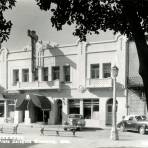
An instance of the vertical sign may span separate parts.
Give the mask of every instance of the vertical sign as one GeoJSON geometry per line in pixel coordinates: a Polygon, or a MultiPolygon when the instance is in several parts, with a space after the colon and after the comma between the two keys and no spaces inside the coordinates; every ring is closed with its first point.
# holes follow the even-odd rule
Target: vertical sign
{"type": "Polygon", "coordinates": [[[28,35],[31,39],[32,55],[32,57],[31,61],[32,59],[31,63],[32,61],[31,65],[32,73],[34,73],[36,69],[36,44],[38,40],[38,36],[37,36],[35,31],[34,30],[30,31],[32,30],[28,30],[28,35]]]}

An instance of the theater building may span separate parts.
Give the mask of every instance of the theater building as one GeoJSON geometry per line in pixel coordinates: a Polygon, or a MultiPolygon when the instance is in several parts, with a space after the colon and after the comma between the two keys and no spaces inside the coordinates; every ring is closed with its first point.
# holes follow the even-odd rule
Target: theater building
{"type": "Polygon", "coordinates": [[[0,84],[1,88],[0,103],[0,122],[8,122],[8,120],[12,118],[12,122],[29,124],[34,123],[41,123],[45,122],[49,124],[62,124],[66,118],[68,114],[78,113],[83,115],[86,122],[86,126],[91,127],[104,127],[112,124],[113,85],[111,75],[111,68],[115,65],[120,69],[117,78],[117,104],[117,120],[120,121],[123,115],[134,113],[142,114],[146,113],[146,108],[144,111],[145,102],[141,98],[142,82],[135,84],[132,80],[138,75],[131,75],[134,74],[138,74],[131,70],[133,61],[128,58],[134,53],[127,51],[130,46],[133,50],[135,45],[129,44],[128,40],[123,36],[118,36],[113,40],[109,41],[95,42],[90,43],[84,42],[78,42],[72,45],[59,45],[51,42],[37,41],[35,47],[31,46],[27,46],[20,50],[15,51],[11,49],[1,48],[0,53],[0,84]],[[139,105],[137,110],[134,110],[137,104],[139,105]],[[141,92],[137,94],[134,92],[136,91],[141,92]],[[131,103],[135,101],[135,106],[131,103]],[[35,51],[31,51],[34,47],[35,51]]]}

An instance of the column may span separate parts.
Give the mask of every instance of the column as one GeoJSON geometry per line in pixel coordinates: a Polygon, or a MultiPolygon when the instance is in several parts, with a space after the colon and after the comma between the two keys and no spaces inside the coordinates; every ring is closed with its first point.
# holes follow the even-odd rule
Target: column
{"type": "Polygon", "coordinates": [[[4,119],[6,119],[8,115],[8,104],[6,99],[4,102],[4,119]]]}
{"type": "Polygon", "coordinates": [[[30,67],[29,72],[29,82],[32,82],[33,80],[33,76],[34,78],[32,71],[30,67]]]}
{"type": "Polygon", "coordinates": [[[99,78],[101,78],[102,80],[103,76],[103,63],[100,63],[99,66],[99,78]]]}
{"type": "Polygon", "coordinates": [[[52,66],[51,65],[47,68],[49,69],[48,72],[48,81],[52,81],[52,66]]]}
{"type": "Polygon", "coordinates": [[[38,80],[40,81],[44,80],[41,78],[43,77],[42,74],[42,67],[39,67],[38,70],[38,80]]]}
{"type": "Polygon", "coordinates": [[[69,109],[68,99],[67,98],[63,98],[62,111],[62,123],[67,119],[68,111],[69,113],[68,107],[69,109]]]}
{"type": "Polygon", "coordinates": [[[78,87],[81,86],[85,87],[86,85],[86,81],[87,77],[86,79],[87,73],[87,61],[86,56],[87,58],[87,51],[86,53],[87,47],[87,43],[85,42],[79,42],[78,45],[77,49],[78,47],[78,60],[77,64],[78,76],[78,80],[79,82],[78,87]]]}
{"type": "Polygon", "coordinates": [[[19,82],[22,82],[22,69],[19,69],[19,82]]]}
{"type": "Polygon", "coordinates": [[[84,116],[84,110],[83,99],[80,99],[80,114],[84,116]]]}
{"type": "Polygon", "coordinates": [[[31,118],[29,116],[29,110],[25,110],[25,124],[30,124],[31,122],[31,118]]]}

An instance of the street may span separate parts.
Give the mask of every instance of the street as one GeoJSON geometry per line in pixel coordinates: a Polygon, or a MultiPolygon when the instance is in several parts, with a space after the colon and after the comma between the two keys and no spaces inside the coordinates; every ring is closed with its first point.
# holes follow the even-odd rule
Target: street
{"type": "Polygon", "coordinates": [[[57,147],[65,148],[69,148],[83,147],[87,148],[89,147],[93,148],[100,147],[148,147],[148,140],[147,142],[148,136],[148,132],[144,135],[140,135],[139,133],[135,132],[120,132],[119,130],[119,140],[117,141],[112,141],[110,138],[110,128],[106,129],[85,129],[81,131],[76,132],[76,136],[73,136],[72,133],[65,133],[63,132],[60,136],[56,136],[56,135],[49,132],[46,135],[42,136],[40,134],[40,128],[38,127],[32,127],[34,128],[27,127],[23,127],[19,128],[18,133],[17,135],[0,133],[1,141],[0,147],[3,148],[11,147],[11,148],[15,147],[24,148],[35,148],[48,147],[59,148],[57,147]],[[13,141],[11,141],[11,145],[7,140],[9,139],[13,139],[13,141]]]}

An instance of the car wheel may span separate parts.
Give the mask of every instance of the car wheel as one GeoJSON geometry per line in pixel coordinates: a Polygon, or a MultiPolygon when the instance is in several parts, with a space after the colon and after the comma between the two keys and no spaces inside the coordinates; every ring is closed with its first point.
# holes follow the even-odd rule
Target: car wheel
{"type": "Polygon", "coordinates": [[[145,134],[145,128],[144,127],[140,127],[139,129],[139,133],[143,135],[145,134]]]}
{"type": "Polygon", "coordinates": [[[125,132],[125,125],[123,123],[120,127],[120,131],[125,132]]]}
{"type": "Polygon", "coordinates": [[[67,128],[64,128],[64,131],[67,131],[67,128]]]}
{"type": "Polygon", "coordinates": [[[79,131],[81,131],[81,128],[79,127],[76,129],[79,131]]]}

